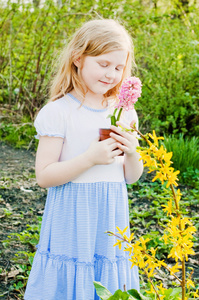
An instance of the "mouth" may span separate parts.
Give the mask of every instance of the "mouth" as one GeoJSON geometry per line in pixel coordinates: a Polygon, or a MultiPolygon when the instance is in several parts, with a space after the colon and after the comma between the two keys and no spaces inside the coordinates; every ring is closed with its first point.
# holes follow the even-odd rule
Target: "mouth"
{"type": "Polygon", "coordinates": [[[112,84],[109,82],[105,82],[100,80],[99,82],[103,83],[102,84],[108,85],[112,84]]]}

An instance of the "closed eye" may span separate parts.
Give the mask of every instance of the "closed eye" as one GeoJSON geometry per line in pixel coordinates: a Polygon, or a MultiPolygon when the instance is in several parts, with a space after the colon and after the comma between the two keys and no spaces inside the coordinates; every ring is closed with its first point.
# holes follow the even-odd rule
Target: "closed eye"
{"type": "Polygon", "coordinates": [[[102,67],[107,67],[109,65],[100,63],[98,64],[102,67]]]}
{"type": "Polygon", "coordinates": [[[118,71],[122,71],[124,69],[121,67],[116,67],[115,69],[118,71]]]}

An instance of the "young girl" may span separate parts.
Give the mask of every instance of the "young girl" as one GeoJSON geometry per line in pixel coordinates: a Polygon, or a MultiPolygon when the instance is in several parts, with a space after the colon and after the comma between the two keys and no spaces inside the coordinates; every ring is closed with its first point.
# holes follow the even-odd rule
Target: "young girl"
{"type": "MultiPolygon", "coordinates": [[[[125,77],[130,76],[132,51],[130,38],[125,29],[114,20],[94,20],[86,23],[76,33],[63,53],[59,68],[52,84],[51,93],[51,101],[41,109],[35,121],[35,125],[39,138],[39,143],[36,159],[36,176],[38,184],[42,187],[49,188],[43,219],[39,244],[29,278],[25,295],[25,300],[94,300],[99,299],[94,288],[93,281],[99,281],[113,293],[119,288],[123,290],[125,284],[127,289],[139,289],[138,271],[136,267],[131,268],[127,253],[113,246],[116,238],[105,233],[109,231],[115,232],[118,225],[122,229],[129,225],[128,208],[128,200],[126,183],[132,183],[138,180],[142,173],[143,167],[136,149],[138,142],[134,134],[122,131],[119,127],[111,126],[114,131],[106,141],[99,141],[99,128],[110,127],[110,118],[108,118],[120,86],[125,77]],[[123,151],[125,156],[119,156],[123,151]]],[[[123,121],[116,124],[125,126],[133,120],[137,121],[136,111],[128,111],[123,114],[123,121]]]]}

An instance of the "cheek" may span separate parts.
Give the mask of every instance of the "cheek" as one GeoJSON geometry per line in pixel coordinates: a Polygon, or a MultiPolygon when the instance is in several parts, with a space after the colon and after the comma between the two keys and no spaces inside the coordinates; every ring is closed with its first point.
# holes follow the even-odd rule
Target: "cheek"
{"type": "Polygon", "coordinates": [[[115,78],[117,83],[119,83],[120,82],[122,78],[123,72],[118,72],[115,78]]]}

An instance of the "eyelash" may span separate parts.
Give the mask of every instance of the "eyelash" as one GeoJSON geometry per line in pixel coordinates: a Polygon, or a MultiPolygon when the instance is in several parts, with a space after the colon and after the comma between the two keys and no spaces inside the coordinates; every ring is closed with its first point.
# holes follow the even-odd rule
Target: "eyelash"
{"type": "MultiPolygon", "coordinates": [[[[109,65],[106,65],[100,64],[101,67],[107,67],[109,65]]],[[[121,69],[115,68],[117,71],[121,71],[121,69]]]]}
{"type": "Polygon", "coordinates": [[[107,67],[109,65],[106,65],[100,64],[101,67],[107,67]]]}

